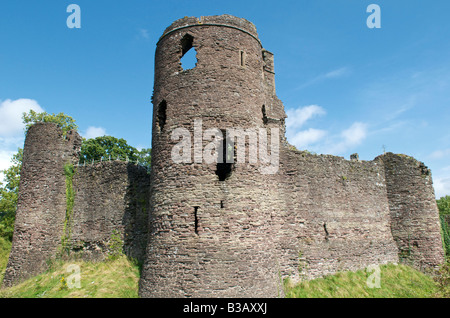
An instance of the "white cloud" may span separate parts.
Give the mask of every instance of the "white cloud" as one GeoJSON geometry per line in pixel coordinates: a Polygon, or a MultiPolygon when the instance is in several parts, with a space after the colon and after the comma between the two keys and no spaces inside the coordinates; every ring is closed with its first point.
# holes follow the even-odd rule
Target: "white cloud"
{"type": "MultiPolygon", "coordinates": [[[[16,152],[17,151],[3,150],[4,149],[0,150],[0,171],[4,170],[10,167],[12,163],[11,162],[12,157],[16,152]]],[[[4,182],[4,174],[0,172],[0,182],[4,182]]]]}
{"type": "Polygon", "coordinates": [[[1,102],[0,105],[0,137],[6,138],[23,137],[24,129],[25,125],[23,124],[22,117],[23,112],[29,112],[29,110],[33,110],[37,112],[42,112],[44,111],[41,107],[35,100],[29,99],[22,99],[12,100],[8,99],[1,102]]]}
{"type": "Polygon", "coordinates": [[[360,122],[354,122],[349,128],[342,131],[340,135],[337,137],[338,141],[326,147],[328,153],[336,155],[341,155],[346,151],[354,147],[359,145],[367,136],[367,124],[360,122]]]}
{"type": "Polygon", "coordinates": [[[349,72],[348,68],[344,67],[337,69],[329,72],[322,76],[325,78],[336,78],[341,77],[345,75],[349,72]]]}
{"type": "Polygon", "coordinates": [[[88,127],[86,131],[83,135],[84,138],[89,139],[104,136],[106,135],[106,131],[105,129],[101,127],[97,127],[91,126],[92,127],[88,127]]]}
{"type": "Polygon", "coordinates": [[[434,178],[433,182],[435,191],[436,198],[438,199],[444,196],[449,195],[450,195],[450,176],[446,176],[442,177],[434,178]]]}
{"type": "Polygon", "coordinates": [[[341,134],[344,139],[344,141],[343,141],[346,145],[353,146],[360,144],[366,137],[367,135],[367,125],[364,123],[358,122],[354,122],[352,126],[345,130],[341,134]]]}
{"type": "Polygon", "coordinates": [[[326,136],[327,132],[324,130],[309,128],[308,130],[300,131],[295,134],[290,138],[290,142],[294,145],[299,149],[306,149],[311,145],[318,142],[326,136]]]}
{"type": "Polygon", "coordinates": [[[348,67],[342,67],[337,69],[336,69],[323,74],[321,74],[304,83],[297,88],[298,89],[302,89],[311,85],[330,79],[336,79],[344,76],[350,73],[350,71],[348,67]]]}
{"type": "Polygon", "coordinates": [[[141,29],[143,28],[139,29],[139,34],[141,38],[148,39],[150,38],[149,33],[147,29],[141,29]]]}
{"type": "Polygon", "coordinates": [[[302,107],[294,110],[290,109],[286,111],[288,117],[286,120],[286,126],[288,130],[293,130],[299,128],[305,124],[305,122],[314,117],[321,116],[326,114],[325,110],[321,107],[317,105],[310,105],[308,106],[302,107]]]}
{"type": "Polygon", "coordinates": [[[307,130],[300,130],[301,127],[309,120],[315,117],[326,115],[326,111],[321,107],[317,105],[310,105],[295,109],[290,109],[286,111],[287,115],[286,124],[286,134],[289,141],[299,149],[305,149],[311,145],[318,142],[326,135],[326,131],[312,128],[310,128],[307,130]]]}
{"type": "Polygon", "coordinates": [[[310,148],[318,152],[339,155],[352,148],[359,145],[367,136],[368,128],[366,123],[359,122],[355,122],[348,128],[336,135],[331,136],[327,130],[311,128],[302,130],[299,129],[308,121],[312,118],[325,115],[326,111],[321,107],[317,105],[310,105],[293,110],[287,110],[288,117],[286,120],[286,134],[289,141],[299,149],[306,149],[310,148]]]}
{"type": "Polygon", "coordinates": [[[448,149],[437,150],[432,153],[431,153],[429,157],[432,159],[442,159],[450,156],[450,148],[448,149]]]}
{"type": "MultiPolygon", "coordinates": [[[[22,116],[24,112],[27,113],[31,110],[38,112],[42,112],[44,111],[37,101],[30,99],[20,99],[14,100],[8,99],[0,102],[0,170],[5,170],[11,166],[11,159],[14,154],[17,153],[17,149],[23,147],[24,139],[24,132],[25,124],[23,124],[22,116]]],[[[4,175],[0,172],[0,182],[4,181],[4,175]]]]}

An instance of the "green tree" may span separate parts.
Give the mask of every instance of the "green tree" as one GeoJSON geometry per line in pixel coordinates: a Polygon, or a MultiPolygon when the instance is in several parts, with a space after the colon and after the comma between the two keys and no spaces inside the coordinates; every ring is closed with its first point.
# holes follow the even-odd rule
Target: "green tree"
{"type": "MultiPolygon", "coordinates": [[[[20,174],[22,166],[23,156],[23,149],[19,148],[18,152],[12,156],[12,164],[8,169],[1,171],[4,175],[5,184],[0,182],[0,237],[10,240],[12,240],[13,230],[18,197],[19,192],[20,174]]],[[[77,129],[78,128],[73,118],[63,113],[56,114],[49,114],[45,112],[39,113],[31,110],[27,113],[23,113],[22,119],[25,126],[25,132],[34,124],[40,122],[52,122],[57,124],[62,129],[64,134],[73,129],[77,129]]]]}
{"type": "Polygon", "coordinates": [[[17,153],[11,158],[12,165],[8,169],[1,171],[4,175],[5,184],[0,182],[0,236],[8,240],[12,240],[13,230],[19,190],[20,177],[20,173],[22,165],[23,155],[23,150],[19,149],[17,153]]]}
{"type": "Polygon", "coordinates": [[[39,113],[31,109],[28,113],[23,113],[22,119],[24,124],[26,125],[25,130],[27,131],[30,127],[36,123],[41,122],[47,123],[48,122],[56,123],[63,131],[63,136],[69,131],[73,129],[78,129],[76,122],[73,118],[63,113],[54,114],[50,114],[45,112],[41,112],[39,113]]]}
{"type": "Polygon", "coordinates": [[[145,148],[138,152],[138,157],[139,163],[145,166],[149,169],[150,169],[151,165],[151,148],[145,148]]]}
{"type": "Polygon", "coordinates": [[[450,230],[448,225],[446,219],[445,215],[440,215],[441,232],[442,236],[443,244],[446,256],[449,257],[450,257],[450,230]]]}
{"type": "Polygon", "coordinates": [[[80,156],[80,162],[100,161],[101,160],[108,160],[110,157],[112,161],[117,159],[122,160],[137,161],[139,152],[135,147],[130,146],[127,141],[121,138],[119,139],[115,137],[109,136],[103,136],[91,139],[84,139],[82,144],[80,156]]]}
{"type": "Polygon", "coordinates": [[[437,199],[437,204],[439,211],[440,215],[446,215],[450,214],[450,196],[448,195],[444,197],[441,197],[438,201],[437,199]]]}
{"type": "Polygon", "coordinates": [[[439,211],[441,227],[441,233],[442,235],[445,252],[447,257],[450,257],[450,229],[447,220],[450,220],[450,196],[446,195],[448,196],[442,197],[437,201],[436,200],[439,211]]]}
{"type": "MultiPolygon", "coordinates": [[[[129,145],[125,140],[109,136],[104,136],[93,139],[83,140],[80,157],[81,162],[86,161],[99,160],[103,157],[105,160],[111,156],[111,159],[129,160],[134,162],[138,161],[143,164],[149,167],[151,163],[151,149],[143,149],[139,151],[135,148],[129,145]]],[[[12,158],[12,164],[8,169],[3,170],[5,183],[0,183],[0,237],[10,240],[12,239],[15,216],[19,191],[20,173],[22,167],[23,153],[23,149],[19,149],[17,153],[12,158]]],[[[27,113],[23,113],[23,122],[26,126],[26,131],[34,124],[40,122],[52,122],[57,124],[62,129],[64,134],[73,129],[78,128],[73,118],[63,113],[56,114],[49,114],[45,112],[39,113],[31,110],[27,113]]]]}

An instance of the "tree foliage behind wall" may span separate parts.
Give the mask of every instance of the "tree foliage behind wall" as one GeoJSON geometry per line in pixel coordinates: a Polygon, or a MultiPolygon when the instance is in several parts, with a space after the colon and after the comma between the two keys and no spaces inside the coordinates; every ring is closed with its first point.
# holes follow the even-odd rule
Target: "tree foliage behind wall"
{"type": "Polygon", "coordinates": [[[111,158],[113,160],[117,159],[121,160],[125,160],[136,161],[138,157],[137,156],[138,150],[128,144],[126,140],[110,136],[103,136],[92,139],[83,140],[80,156],[80,162],[87,161],[100,161],[103,157],[103,159],[107,159],[111,158]]]}
{"type": "Polygon", "coordinates": [[[444,215],[440,215],[440,220],[442,233],[443,243],[445,251],[446,256],[449,257],[450,257],[450,231],[449,226],[446,219],[444,215]]]}
{"type": "MultiPolygon", "coordinates": [[[[23,156],[23,149],[19,148],[17,153],[12,157],[11,161],[12,165],[7,169],[1,171],[4,175],[5,182],[0,184],[0,237],[10,241],[12,240],[16,210],[19,192],[20,174],[22,166],[23,156]]],[[[41,122],[47,123],[52,122],[57,124],[62,130],[64,135],[70,130],[78,128],[73,118],[63,113],[55,114],[49,114],[45,112],[39,113],[31,109],[28,113],[23,113],[22,120],[25,125],[25,134],[32,125],[41,122]]]]}
{"type": "MultiPolygon", "coordinates": [[[[80,161],[97,161],[111,157],[111,159],[127,160],[141,163],[149,168],[151,163],[151,149],[145,149],[139,150],[129,145],[126,140],[108,136],[104,136],[93,139],[83,139],[82,147],[80,157],[80,161]]],[[[10,241],[12,240],[17,203],[19,192],[20,173],[22,165],[23,153],[23,149],[19,149],[17,153],[11,158],[12,165],[7,169],[0,172],[4,172],[4,183],[0,182],[0,237],[10,241]]],[[[64,113],[54,114],[49,114],[45,112],[39,113],[31,110],[27,113],[24,113],[22,118],[25,125],[25,132],[34,124],[40,122],[52,122],[57,124],[62,130],[64,135],[70,130],[78,128],[74,119],[64,113]]]]}
{"type": "Polygon", "coordinates": [[[438,201],[437,199],[437,203],[440,215],[450,215],[450,196],[448,195],[444,197],[441,197],[438,201]]]}
{"type": "Polygon", "coordinates": [[[49,114],[45,112],[39,113],[31,110],[27,113],[23,113],[22,119],[25,126],[26,131],[33,125],[39,122],[47,123],[49,122],[56,123],[62,130],[64,135],[69,131],[73,129],[78,129],[76,122],[73,118],[63,113],[53,114],[49,114]]]}
{"type": "Polygon", "coordinates": [[[91,139],[84,139],[82,144],[80,156],[80,163],[89,163],[93,161],[95,162],[103,160],[105,161],[110,160],[127,160],[133,162],[137,162],[148,167],[149,169],[151,162],[151,149],[144,149],[140,150],[128,144],[126,140],[110,136],[103,136],[91,139]]]}
{"type": "Polygon", "coordinates": [[[0,236],[10,241],[12,240],[14,222],[19,190],[20,174],[23,156],[23,150],[19,149],[17,153],[13,157],[11,161],[12,165],[7,169],[2,171],[4,175],[5,184],[0,182],[0,236]]]}
{"type": "Polygon", "coordinates": [[[450,196],[446,195],[448,196],[442,197],[438,200],[437,199],[437,204],[439,211],[440,217],[441,229],[443,241],[445,252],[447,257],[450,257],[450,227],[448,223],[450,220],[450,196]]]}

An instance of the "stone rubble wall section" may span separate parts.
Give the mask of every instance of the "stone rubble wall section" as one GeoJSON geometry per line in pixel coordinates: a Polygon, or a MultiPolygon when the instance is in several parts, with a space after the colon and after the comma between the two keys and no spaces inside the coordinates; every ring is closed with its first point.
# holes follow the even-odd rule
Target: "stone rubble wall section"
{"type": "Polygon", "coordinates": [[[29,128],[27,132],[24,147],[23,162],[19,190],[18,204],[11,251],[3,282],[3,286],[9,286],[39,273],[47,267],[47,261],[57,253],[62,238],[66,209],[66,179],[63,165],[77,163],[78,155],[77,151],[81,145],[81,139],[76,132],[70,131],[64,138],[62,131],[56,124],[48,123],[39,123],[29,128]]]}

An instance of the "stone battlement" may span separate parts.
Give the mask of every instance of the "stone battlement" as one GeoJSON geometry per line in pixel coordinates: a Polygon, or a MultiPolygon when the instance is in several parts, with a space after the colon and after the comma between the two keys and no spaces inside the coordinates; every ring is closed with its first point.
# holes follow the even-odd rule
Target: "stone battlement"
{"type": "Polygon", "coordinates": [[[254,37],[259,41],[258,36],[257,30],[253,23],[245,19],[229,15],[219,15],[215,16],[203,16],[199,18],[195,17],[186,17],[179,19],[174,22],[168,27],[166,28],[161,37],[162,38],[173,32],[175,30],[192,27],[199,26],[213,26],[228,27],[237,29],[250,34],[254,37]]]}

